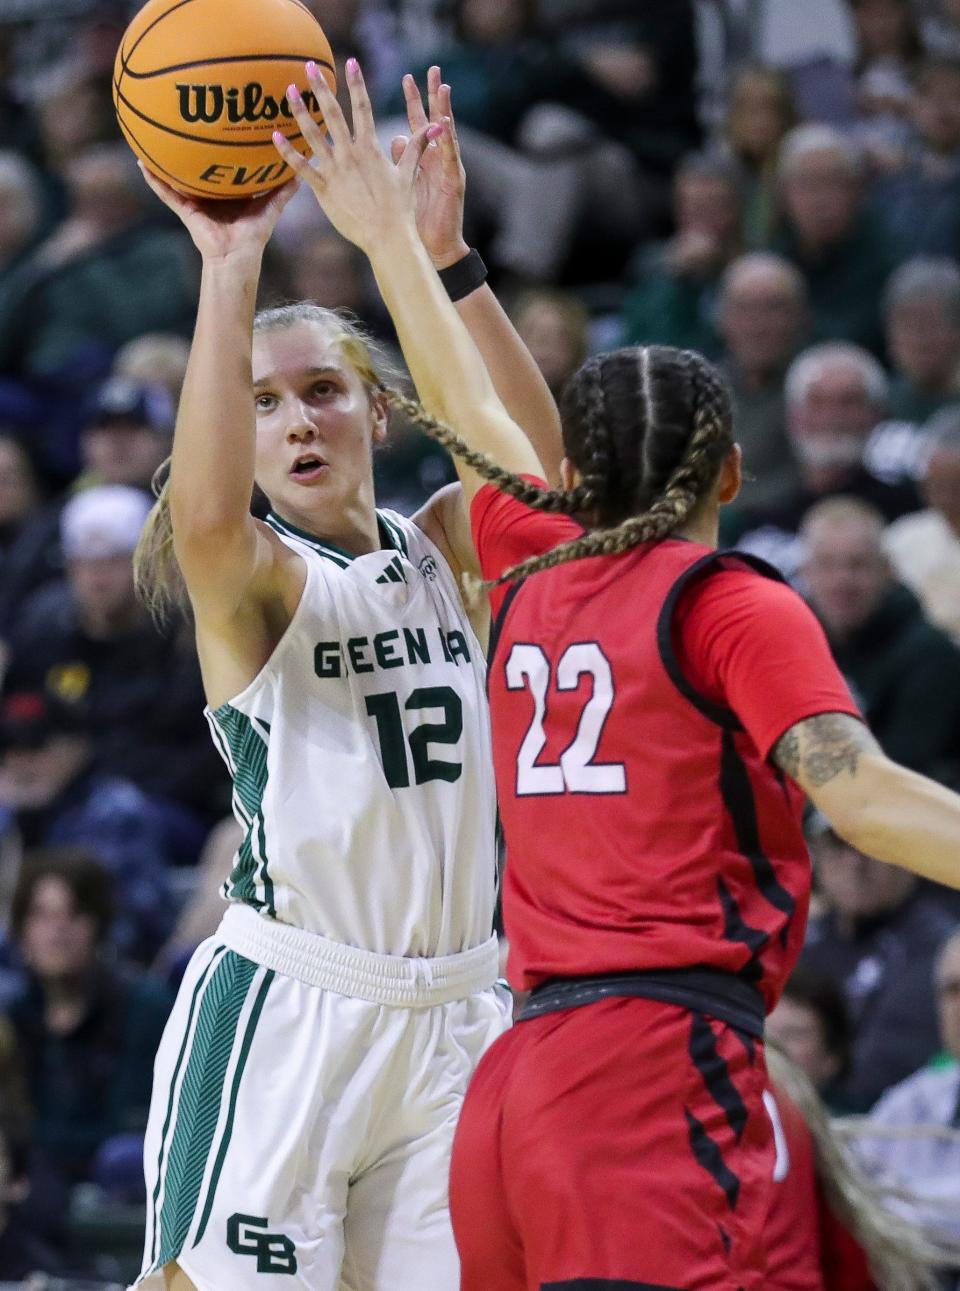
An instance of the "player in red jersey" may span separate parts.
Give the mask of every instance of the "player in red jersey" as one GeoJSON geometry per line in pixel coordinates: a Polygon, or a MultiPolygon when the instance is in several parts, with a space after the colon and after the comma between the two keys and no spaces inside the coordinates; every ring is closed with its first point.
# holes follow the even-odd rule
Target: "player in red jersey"
{"type": "Polygon", "coordinates": [[[515,584],[497,599],[500,631],[489,667],[500,807],[509,851],[504,903],[514,985],[533,988],[521,1022],[486,1054],[468,1094],[455,1147],[450,1199],[466,1291],[753,1291],[764,1285],[763,1227],[773,1172],[773,1134],[764,1106],[763,1022],[796,958],[806,914],[809,867],[800,824],[803,790],[856,848],[959,886],[960,797],[887,761],[861,721],[812,613],[768,568],[716,552],[719,506],[735,498],[741,477],[727,389],[714,368],[692,353],[652,347],[592,358],[572,380],[565,402],[563,489],[546,488],[530,442],[509,418],[416,236],[412,210],[417,156],[411,144],[394,169],[382,154],[356,63],[347,63],[355,136],[323,82],[312,80],[330,132],[329,143],[294,99],[298,122],[315,155],[310,166],[279,140],[280,153],[315,193],[334,226],[368,254],[426,411],[411,409],[427,430],[455,450],[484,575],[515,584]]]}

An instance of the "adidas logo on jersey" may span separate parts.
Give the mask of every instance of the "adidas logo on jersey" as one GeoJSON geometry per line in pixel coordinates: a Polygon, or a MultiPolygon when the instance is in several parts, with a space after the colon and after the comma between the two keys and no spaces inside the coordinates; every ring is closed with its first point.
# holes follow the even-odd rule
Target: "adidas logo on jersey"
{"type": "Polygon", "coordinates": [[[384,584],[389,582],[398,583],[406,583],[407,582],[399,556],[394,556],[388,564],[381,575],[375,580],[379,584],[384,584]]]}

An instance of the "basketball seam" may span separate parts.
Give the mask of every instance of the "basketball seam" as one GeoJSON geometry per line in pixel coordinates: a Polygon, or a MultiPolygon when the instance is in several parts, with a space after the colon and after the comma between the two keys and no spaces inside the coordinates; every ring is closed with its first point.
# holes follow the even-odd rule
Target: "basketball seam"
{"type": "Polygon", "coordinates": [[[235,63],[286,61],[305,63],[309,58],[317,62],[319,66],[327,68],[330,72],[335,72],[333,65],[327,61],[313,59],[313,55],[281,53],[248,54],[220,57],[173,65],[148,72],[134,72],[124,63],[123,72],[132,79],[143,80],[175,72],[188,70],[192,68],[235,63]]]}
{"type": "MultiPolygon", "coordinates": [[[[176,4],[154,19],[140,34],[134,42],[127,57],[131,57],[145,37],[165,19],[178,10],[193,2],[193,0],[180,0],[176,4]]],[[[126,61],[124,57],[121,44],[120,55],[126,72],[126,61]]]]}
{"type": "Polygon", "coordinates": [[[128,70],[128,61],[133,55],[138,47],[151,31],[155,28],[167,17],[174,12],[192,2],[194,0],[180,0],[154,19],[135,39],[128,53],[124,53],[123,38],[118,51],[120,67],[120,72],[114,83],[115,94],[120,95],[120,86],[124,76],[128,70]]]}
{"type": "MultiPolygon", "coordinates": [[[[261,147],[271,142],[269,138],[256,142],[249,139],[239,140],[230,140],[193,135],[166,125],[144,114],[121,93],[118,82],[114,81],[114,89],[119,101],[141,120],[157,129],[188,141],[204,144],[216,148],[227,147],[242,148],[261,147]]],[[[303,138],[302,132],[286,136],[289,142],[293,143],[303,138]]]]}
{"type": "Polygon", "coordinates": [[[210,198],[221,196],[211,191],[198,188],[181,179],[168,170],[154,158],[125,122],[118,117],[118,123],[122,131],[151,165],[153,169],[168,177],[180,191],[187,190],[193,195],[210,198]]]}

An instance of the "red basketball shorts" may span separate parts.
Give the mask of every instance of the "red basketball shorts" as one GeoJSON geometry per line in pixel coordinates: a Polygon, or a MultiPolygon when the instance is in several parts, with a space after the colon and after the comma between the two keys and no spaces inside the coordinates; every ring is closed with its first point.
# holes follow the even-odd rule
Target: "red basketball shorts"
{"type": "Polygon", "coordinates": [[[519,1023],[493,1045],[480,1063],[468,1092],[454,1143],[451,1182],[451,1212],[462,1263],[461,1291],[757,1291],[764,1281],[763,1226],[770,1199],[774,1162],[772,1126],[761,1099],[766,1078],[762,1044],[705,1015],[643,998],[613,998],[519,1023]]]}

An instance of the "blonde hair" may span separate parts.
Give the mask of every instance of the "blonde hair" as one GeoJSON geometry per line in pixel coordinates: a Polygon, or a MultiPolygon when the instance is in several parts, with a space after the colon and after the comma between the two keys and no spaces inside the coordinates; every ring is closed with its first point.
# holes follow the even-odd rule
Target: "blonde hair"
{"type": "MultiPolygon", "coordinates": [[[[156,501],[145,523],[133,559],[135,584],[141,600],[157,621],[163,621],[173,609],[185,610],[188,603],[185,587],[174,550],[174,540],[169,501],[169,457],[154,474],[153,489],[156,501]]],[[[386,393],[384,377],[395,377],[396,371],[383,351],[349,312],[329,309],[304,301],[263,310],[255,316],[253,334],[283,330],[304,322],[317,324],[325,328],[347,363],[357,374],[371,398],[386,393]]]]}
{"type": "Polygon", "coordinates": [[[865,1253],[873,1277],[880,1291],[935,1291],[939,1284],[934,1270],[947,1262],[950,1256],[908,1221],[886,1207],[882,1193],[867,1177],[833,1129],[824,1104],[806,1075],[769,1040],[765,1047],[766,1064],[773,1084],[783,1089],[799,1109],[810,1132],[814,1148],[816,1172],[829,1209],[853,1236],[865,1253]]]}

